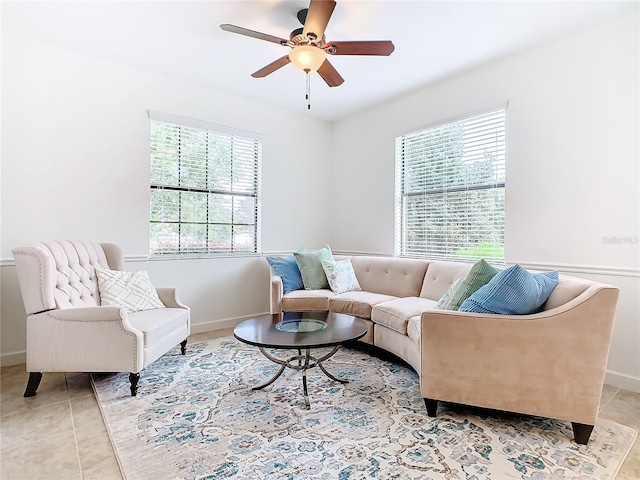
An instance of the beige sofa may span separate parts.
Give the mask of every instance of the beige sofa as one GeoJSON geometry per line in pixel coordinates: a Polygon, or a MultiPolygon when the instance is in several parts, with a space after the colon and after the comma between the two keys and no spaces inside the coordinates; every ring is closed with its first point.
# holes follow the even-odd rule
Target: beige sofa
{"type": "Polygon", "coordinates": [[[404,360],[421,376],[421,391],[429,416],[435,416],[439,400],[450,402],[553,418],[571,422],[577,443],[586,444],[597,420],[619,290],[613,286],[563,275],[539,313],[517,316],[493,315],[433,309],[436,303],[456,280],[466,275],[473,264],[375,256],[349,256],[362,291],[352,291],[336,295],[330,290],[296,290],[283,295],[282,279],[271,271],[271,314],[283,311],[330,311],[354,315],[366,319],[370,332],[361,340],[392,353],[404,360]]]}

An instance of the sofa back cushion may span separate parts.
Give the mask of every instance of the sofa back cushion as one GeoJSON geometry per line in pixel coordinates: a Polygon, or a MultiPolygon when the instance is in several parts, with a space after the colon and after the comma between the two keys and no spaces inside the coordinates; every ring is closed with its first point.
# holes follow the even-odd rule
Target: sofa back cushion
{"type": "Polygon", "coordinates": [[[587,290],[590,286],[595,285],[593,281],[583,279],[564,275],[560,275],[558,283],[547,300],[542,306],[542,310],[548,310],[563,305],[577,297],[587,290]]]}
{"type": "Polygon", "coordinates": [[[358,256],[352,256],[351,261],[358,281],[363,291],[400,297],[419,296],[427,269],[430,262],[426,260],[391,257],[358,256]]]}
{"type": "Polygon", "coordinates": [[[472,265],[471,263],[465,263],[449,261],[431,261],[426,272],[423,285],[419,297],[426,298],[437,301],[443,296],[455,281],[466,276],[472,265]]]}
{"type": "Polygon", "coordinates": [[[54,309],[96,306],[101,304],[95,270],[96,265],[107,269],[122,268],[122,252],[118,246],[113,244],[100,244],[78,241],[52,241],[12,249],[15,260],[17,272],[26,313],[29,314],[54,309]]]}

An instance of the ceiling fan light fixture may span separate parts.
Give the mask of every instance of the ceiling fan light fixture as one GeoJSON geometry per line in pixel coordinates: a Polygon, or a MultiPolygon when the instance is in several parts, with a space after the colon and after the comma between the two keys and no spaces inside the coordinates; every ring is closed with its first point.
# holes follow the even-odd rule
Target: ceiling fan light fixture
{"type": "Polygon", "coordinates": [[[311,45],[301,45],[293,48],[289,54],[289,59],[296,68],[302,71],[316,72],[321,67],[325,60],[326,54],[324,50],[318,47],[311,45]]]}

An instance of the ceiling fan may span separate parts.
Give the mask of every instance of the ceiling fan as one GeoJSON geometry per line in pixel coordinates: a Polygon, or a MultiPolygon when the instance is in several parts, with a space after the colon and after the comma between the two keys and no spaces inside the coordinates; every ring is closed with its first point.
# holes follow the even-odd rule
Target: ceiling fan
{"type": "Polygon", "coordinates": [[[290,48],[289,53],[253,73],[251,77],[258,78],[265,77],[289,63],[293,63],[295,67],[307,73],[316,71],[331,88],[342,84],[344,80],[326,57],[326,54],[335,55],[361,55],[388,56],[395,50],[392,41],[335,41],[327,42],[324,33],[336,4],[334,0],[311,0],[308,9],[303,9],[298,12],[297,17],[303,27],[292,31],[289,40],[229,24],[219,25],[223,30],[279,44],[290,48]]]}

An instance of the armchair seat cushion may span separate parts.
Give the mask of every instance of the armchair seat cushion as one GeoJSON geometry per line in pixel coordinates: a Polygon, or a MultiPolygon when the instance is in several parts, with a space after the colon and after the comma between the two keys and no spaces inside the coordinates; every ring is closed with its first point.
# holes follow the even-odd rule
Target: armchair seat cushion
{"type": "Polygon", "coordinates": [[[147,347],[164,338],[173,331],[178,329],[186,323],[189,316],[189,311],[181,308],[165,308],[159,309],[145,310],[129,314],[128,319],[132,326],[143,332],[144,340],[144,346],[147,347]]]}

